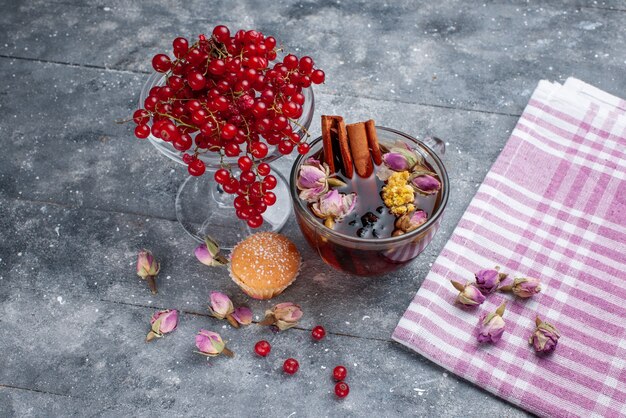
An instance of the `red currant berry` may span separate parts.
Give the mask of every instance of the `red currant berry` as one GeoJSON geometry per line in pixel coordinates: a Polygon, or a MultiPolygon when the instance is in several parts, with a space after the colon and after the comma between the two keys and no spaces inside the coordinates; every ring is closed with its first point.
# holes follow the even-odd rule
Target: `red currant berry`
{"type": "Polygon", "coordinates": [[[293,144],[291,141],[287,140],[282,140],[278,145],[278,149],[281,154],[285,155],[291,153],[293,149],[293,144]]]}
{"type": "Polygon", "coordinates": [[[283,60],[284,65],[287,69],[291,70],[295,69],[298,65],[298,59],[295,55],[291,54],[288,54],[283,60]]]}
{"type": "Polygon", "coordinates": [[[222,127],[221,136],[224,139],[229,140],[234,138],[237,133],[237,128],[234,124],[227,123],[222,127]]]}
{"type": "Polygon", "coordinates": [[[300,144],[299,144],[297,149],[299,154],[304,155],[308,153],[310,149],[310,145],[307,143],[302,143],[300,144]]]}
{"type": "Polygon", "coordinates": [[[238,156],[241,152],[241,150],[238,144],[233,142],[229,142],[224,148],[225,155],[228,157],[234,157],[238,156]]]}
{"type": "Polygon", "coordinates": [[[144,109],[137,109],[133,114],[133,118],[134,122],[138,125],[142,125],[147,123],[150,119],[149,112],[144,109]]]}
{"type": "Polygon", "coordinates": [[[257,213],[261,214],[265,212],[267,210],[267,206],[269,206],[262,200],[255,202],[254,207],[257,212],[257,213]]]}
{"type": "Polygon", "coordinates": [[[275,38],[271,36],[270,36],[265,39],[264,44],[267,48],[267,49],[272,50],[275,48],[277,43],[275,38]]]}
{"type": "Polygon", "coordinates": [[[236,193],[238,190],[240,185],[238,181],[234,178],[231,178],[227,183],[222,186],[223,190],[227,193],[232,194],[236,193]]]}
{"type": "Polygon", "coordinates": [[[275,176],[271,175],[267,175],[263,181],[264,188],[267,190],[271,190],[275,188],[277,184],[277,180],[275,176]]]}
{"type": "Polygon", "coordinates": [[[312,338],[318,341],[322,340],[325,336],[326,334],[325,329],[321,326],[317,325],[319,326],[314,327],[312,331],[312,338]]]}
{"type": "Polygon", "coordinates": [[[195,176],[200,176],[204,173],[206,168],[204,163],[203,161],[199,159],[194,159],[188,166],[188,171],[190,175],[195,176]]]}
{"type": "Polygon", "coordinates": [[[253,165],[253,161],[247,156],[243,156],[238,159],[238,164],[239,168],[243,171],[247,171],[251,169],[253,165]]]}
{"type": "Polygon", "coordinates": [[[307,56],[303,57],[299,60],[299,72],[306,75],[311,74],[312,70],[313,70],[314,62],[311,57],[307,56]]]}
{"type": "Polygon", "coordinates": [[[324,71],[318,69],[314,71],[313,71],[310,76],[310,80],[315,84],[319,84],[323,83],[325,79],[325,75],[324,71]]]}
{"type": "Polygon", "coordinates": [[[185,164],[189,164],[193,161],[195,157],[190,154],[185,153],[182,155],[182,159],[185,164]]]}
{"type": "Polygon", "coordinates": [[[276,200],[276,195],[272,192],[266,192],[263,197],[263,199],[266,204],[266,205],[271,206],[275,204],[276,200]]]}
{"type": "Polygon", "coordinates": [[[185,133],[186,134],[182,134],[172,142],[175,149],[179,151],[184,151],[188,150],[191,146],[193,141],[190,135],[185,133]]]}
{"type": "Polygon", "coordinates": [[[212,34],[215,39],[219,42],[223,43],[227,42],[230,38],[230,33],[229,28],[223,25],[217,25],[213,30],[212,34]]]}
{"type": "Polygon", "coordinates": [[[263,219],[261,215],[257,214],[251,216],[247,221],[248,226],[251,228],[256,228],[260,227],[263,223],[263,219]]]}
{"type": "Polygon", "coordinates": [[[254,142],[250,147],[250,151],[255,158],[260,159],[265,157],[268,153],[268,148],[266,144],[262,142],[254,142]]]}
{"type": "Polygon", "coordinates": [[[208,68],[209,72],[210,72],[215,75],[222,75],[226,70],[225,64],[223,60],[219,59],[215,59],[209,64],[208,68]]]}
{"type": "Polygon", "coordinates": [[[198,71],[193,70],[186,77],[188,83],[192,90],[200,90],[204,88],[206,84],[206,80],[202,74],[198,71]]]}
{"type": "Polygon", "coordinates": [[[256,179],[256,175],[251,171],[242,171],[240,175],[240,182],[244,184],[252,184],[256,179]]]}
{"type": "Polygon", "coordinates": [[[344,381],[347,375],[347,369],[343,366],[336,366],[333,370],[333,378],[337,381],[344,381]]]}
{"type": "Polygon", "coordinates": [[[340,382],[335,385],[335,393],[337,397],[341,398],[345,398],[349,393],[349,386],[344,382],[340,382]]]}
{"type": "Polygon", "coordinates": [[[270,354],[271,348],[271,347],[270,343],[264,340],[260,340],[262,341],[258,341],[255,345],[254,350],[259,356],[265,357],[270,354]]]}
{"type": "Polygon", "coordinates": [[[158,97],[155,95],[150,95],[145,99],[144,104],[144,106],[146,110],[150,111],[154,111],[156,106],[159,101],[158,97]]]}
{"type": "Polygon", "coordinates": [[[262,176],[266,176],[270,173],[271,169],[271,167],[266,163],[260,163],[257,168],[257,170],[258,174],[262,176]]]}
{"type": "Polygon", "coordinates": [[[152,65],[154,69],[158,72],[162,72],[162,73],[166,72],[170,70],[172,66],[172,63],[170,59],[167,55],[163,54],[158,54],[153,57],[152,61],[152,65]]]}
{"type": "Polygon", "coordinates": [[[215,181],[219,184],[226,184],[230,179],[230,173],[225,169],[221,168],[216,171],[214,175],[215,181]]]}
{"type": "Polygon", "coordinates": [[[135,128],[134,133],[136,137],[140,139],[144,139],[148,137],[150,133],[150,129],[147,125],[143,124],[141,125],[137,125],[135,128]]]}
{"type": "Polygon", "coordinates": [[[282,108],[283,112],[285,116],[292,119],[297,117],[298,110],[298,106],[296,102],[289,101],[284,104],[282,108]]]}
{"type": "Polygon", "coordinates": [[[292,358],[288,358],[284,363],[283,368],[284,372],[291,375],[295,374],[298,370],[299,369],[299,365],[298,361],[292,358]]]}
{"type": "Polygon", "coordinates": [[[178,37],[174,39],[173,44],[173,48],[174,54],[176,58],[181,58],[187,53],[189,44],[188,43],[187,39],[182,37],[178,37]]]}

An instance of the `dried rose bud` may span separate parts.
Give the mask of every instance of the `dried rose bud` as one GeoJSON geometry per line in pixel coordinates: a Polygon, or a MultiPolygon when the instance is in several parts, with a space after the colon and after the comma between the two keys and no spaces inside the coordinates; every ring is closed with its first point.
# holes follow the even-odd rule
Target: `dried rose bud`
{"type": "Polygon", "coordinates": [[[220,248],[214,240],[207,236],[204,243],[200,244],[195,250],[195,255],[200,262],[208,266],[221,266],[227,264],[227,259],[220,254],[220,248]]]}
{"type": "Polygon", "coordinates": [[[435,173],[423,173],[419,172],[414,175],[413,174],[411,182],[416,191],[421,194],[428,195],[437,193],[441,189],[441,182],[431,175],[435,173]]]}
{"type": "Polygon", "coordinates": [[[252,311],[247,307],[237,307],[232,314],[232,317],[241,325],[248,325],[252,323],[252,311]]]}
{"type": "Polygon", "coordinates": [[[212,357],[217,356],[222,353],[230,357],[234,356],[233,352],[226,348],[225,344],[220,335],[214,332],[201,329],[198,333],[195,338],[196,347],[199,349],[198,353],[207,356],[212,357]]]}
{"type": "Polygon", "coordinates": [[[177,326],[178,322],[178,310],[160,310],[155,313],[151,318],[151,331],[147,334],[146,339],[146,343],[156,338],[161,338],[164,334],[169,333],[175,330],[177,326]]]}
{"type": "Polygon", "coordinates": [[[290,302],[276,304],[271,310],[267,310],[265,319],[258,324],[261,325],[271,325],[275,326],[280,330],[285,330],[296,325],[304,313],[299,306],[290,302]]]}
{"type": "Polygon", "coordinates": [[[475,286],[482,292],[487,294],[492,293],[497,290],[499,285],[500,281],[505,279],[507,275],[499,272],[499,268],[497,267],[494,269],[485,269],[481,270],[475,274],[475,286]]]}
{"type": "Polygon", "coordinates": [[[156,284],[155,277],[160,271],[160,264],[154,257],[150,251],[143,249],[138,253],[137,264],[137,275],[148,282],[149,287],[153,294],[157,294],[158,292],[156,284]]]}
{"type": "Polygon", "coordinates": [[[536,352],[545,354],[550,353],[555,350],[560,336],[560,334],[555,326],[543,321],[537,316],[536,319],[536,329],[529,339],[529,344],[533,345],[536,352]]]}
{"type": "Polygon", "coordinates": [[[530,277],[526,278],[515,278],[512,285],[503,286],[499,288],[500,291],[507,292],[513,292],[517,296],[523,298],[529,298],[541,291],[541,284],[539,279],[530,277]]]}
{"type": "Polygon", "coordinates": [[[311,208],[314,214],[318,217],[325,220],[325,225],[332,229],[334,226],[335,222],[347,215],[354,209],[357,201],[357,197],[355,193],[343,194],[334,189],[319,198],[319,200],[311,205],[311,208]]]}
{"type": "Polygon", "coordinates": [[[323,163],[316,159],[311,157],[301,165],[297,180],[297,187],[300,191],[299,197],[308,202],[315,202],[321,196],[328,192],[330,187],[340,187],[345,186],[345,183],[338,179],[331,177],[330,170],[327,164],[323,163]]]}
{"type": "Polygon", "coordinates": [[[481,304],[485,301],[485,297],[478,288],[468,282],[464,285],[458,282],[451,280],[452,285],[460,292],[458,296],[456,301],[461,304],[467,306],[476,306],[481,304]]]}
{"type": "Polygon", "coordinates": [[[390,149],[387,153],[383,154],[382,158],[385,166],[395,171],[404,171],[412,169],[421,160],[420,156],[405,143],[401,141],[397,141],[390,149]]]}
{"type": "Polygon", "coordinates": [[[397,219],[395,223],[395,227],[405,233],[410,232],[416,229],[425,223],[426,223],[428,218],[426,213],[422,210],[416,210],[416,211],[403,215],[397,219]]]}
{"type": "Polygon", "coordinates": [[[458,282],[451,280],[452,285],[459,291],[456,301],[461,304],[467,306],[476,306],[482,304],[486,299],[482,292],[471,283],[468,282],[464,285],[458,282]]]}
{"type": "Polygon", "coordinates": [[[220,292],[211,292],[210,299],[210,303],[209,310],[213,316],[219,319],[226,319],[233,327],[238,328],[239,324],[232,315],[235,310],[232,302],[230,298],[226,295],[220,292]]]}
{"type": "Polygon", "coordinates": [[[506,303],[502,303],[495,312],[481,315],[479,322],[479,329],[477,338],[480,343],[488,342],[495,343],[499,341],[504,331],[505,326],[505,322],[502,317],[504,313],[506,303]]]}

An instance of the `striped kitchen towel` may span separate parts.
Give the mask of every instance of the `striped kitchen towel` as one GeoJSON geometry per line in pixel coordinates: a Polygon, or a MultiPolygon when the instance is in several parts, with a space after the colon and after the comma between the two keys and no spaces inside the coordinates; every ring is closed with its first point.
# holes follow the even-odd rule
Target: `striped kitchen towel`
{"type": "Polygon", "coordinates": [[[491,169],[395,330],[393,338],[461,377],[535,414],[548,417],[626,416],[626,102],[575,79],[569,79],[564,85],[540,81],[508,142],[491,169]],[[497,266],[512,277],[534,276],[542,279],[542,292],[530,299],[514,299],[511,294],[495,293],[488,296],[487,301],[473,310],[464,310],[454,303],[457,293],[449,280],[471,281],[478,270],[497,266]],[[507,324],[502,340],[493,345],[477,343],[475,332],[480,313],[493,312],[502,301],[508,301],[504,318],[507,324]],[[554,353],[538,357],[528,342],[536,315],[560,329],[561,337],[554,353]]]}

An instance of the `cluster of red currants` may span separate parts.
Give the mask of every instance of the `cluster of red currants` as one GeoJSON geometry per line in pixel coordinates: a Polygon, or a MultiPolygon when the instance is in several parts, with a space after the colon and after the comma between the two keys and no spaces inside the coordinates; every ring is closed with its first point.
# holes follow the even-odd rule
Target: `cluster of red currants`
{"type": "MultiPolygon", "coordinates": [[[[350,389],[345,380],[347,376],[347,370],[344,366],[340,365],[333,368],[333,379],[337,382],[335,386],[335,393],[337,397],[342,398],[346,397],[349,393],[350,389]]],[[[256,343],[253,350],[261,357],[267,357],[271,351],[271,346],[269,342],[265,340],[261,340],[256,343]]],[[[283,371],[291,376],[299,370],[299,362],[293,358],[287,358],[283,364],[283,371]]],[[[313,339],[320,342],[326,335],[326,330],[320,325],[314,327],[311,334],[313,339]]]]}
{"type": "Polygon", "coordinates": [[[270,166],[260,161],[269,154],[269,146],[275,146],[280,153],[289,155],[295,147],[303,155],[309,151],[304,128],[298,125],[306,98],[302,90],[325,81],[324,71],[315,68],[313,59],[307,56],[299,58],[291,54],[285,56],[282,61],[276,61],[278,49],[276,39],[254,30],[240,30],[232,36],[228,28],[222,25],[214,27],[211,38],[200,34],[198,41],[190,45],[187,39],[180,37],[173,41],[173,59],[163,53],[153,56],[152,63],[155,70],[165,74],[165,83],[152,88],[141,109],[134,111],[135,135],[139,138],[147,138],[150,134],[167,142],[180,152],[191,176],[203,175],[206,168],[199,155],[208,152],[219,153],[223,167],[215,172],[215,179],[227,193],[236,194],[235,205],[237,216],[254,228],[261,226],[263,212],[277,200],[271,191],[276,185],[276,178],[270,174],[270,166]],[[239,157],[237,167],[224,163],[224,157],[239,157]]]}

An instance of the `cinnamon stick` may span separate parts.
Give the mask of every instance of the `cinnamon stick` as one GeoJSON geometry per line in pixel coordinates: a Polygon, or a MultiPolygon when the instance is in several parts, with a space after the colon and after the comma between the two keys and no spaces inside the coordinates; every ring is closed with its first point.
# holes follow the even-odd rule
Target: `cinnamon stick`
{"type": "Polygon", "coordinates": [[[374,120],[371,119],[365,122],[365,126],[367,135],[367,139],[371,154],[375,164],[379,166],[382,162],[382,155],[379,144],[374,120]]]}
{"type": "Polygon", "coordinates": [[[365,178],[369,177],[373,171],[373,166],[369,148],[366,127],[364,122],[361,122],[347,125],[348,141],[349,139],[350,148],[356,171],[359,176],[365,178]]]}
{"type": "Polygon", "coordinates": [[[336,116],[338,138],[345,176],[350,179],[352,178],[354,170],[353,159],[354,161],[354,155],[351,151],[348,141],[348,136],[344,119],[340,116],[336,116]]]}
{"type": "Polygon", "coordinates": [[[333,151],[331,130],[333,122],[333,117],[331,116],[322,115],[321,119],[322,129],[323,150],[325,163],[329,166],[331,173],[336,173],[336,168],[334,162],[334,158],[333,151]]]}

